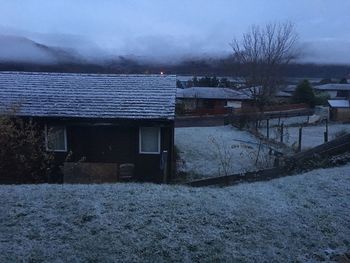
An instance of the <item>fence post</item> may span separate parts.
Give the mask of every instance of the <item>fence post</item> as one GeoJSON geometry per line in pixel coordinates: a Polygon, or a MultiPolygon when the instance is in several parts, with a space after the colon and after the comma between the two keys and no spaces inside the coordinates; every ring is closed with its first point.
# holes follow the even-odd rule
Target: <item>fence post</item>
{"type": "Polygon", "coordinates": [[[160,163],[160,169],[162,170],[163,174],[163,183],[167,183],[168,181],[168,151],[164,150],[162,153],[160,163]]]}
{"type": "Polygon", "coordinates": [[[266,136],[268,140],[269,138],[269,119],[267,119],[266,122],[267,127],[267,131],[266,136]]]}
{"type": "Polygon", "coordinates": [[[278,127],[280,124],[281,117],[279,113],[278,122],[278,127]]]}
{"type": "Polygon", "coordinates": [[[328,142],[328,119],[326,119],[326,131],[324,133],[324,141],[325,143],[328,142]]]}
{"type": "Polygon", "coordinates": [[[298,152],[301,152],[301,148],[302,138],[302,125],[299,129],[299,139],[298,148],[298,152]]]}
{"type": "Polygon", "coordinates": [[[284,124],[282,121],[281,127],[280,142],[282,142],[283,144],[284,130],[284,124]]]}

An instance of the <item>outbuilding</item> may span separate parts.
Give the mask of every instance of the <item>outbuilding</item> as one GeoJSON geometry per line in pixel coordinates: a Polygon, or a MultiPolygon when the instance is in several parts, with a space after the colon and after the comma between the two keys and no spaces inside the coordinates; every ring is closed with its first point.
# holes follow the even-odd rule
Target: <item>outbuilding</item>
{"type": "Polygon", "coordinates": [[[197,115],[225,114],[230,112],[233,109],[241,109],[244,103],[251,100],[251,96],[241,91],[228,88],[214,87],[193,87],[191,88],[177,89],[177,94],[176,96],[179,113],[185,113],[197,115]]]}
{"type": "Polygon", "coordinates": [[[330,109],[330,119],[333,121],[350,122],[350,105],[349,100],[328,100],[328,102],[330,109]]]}

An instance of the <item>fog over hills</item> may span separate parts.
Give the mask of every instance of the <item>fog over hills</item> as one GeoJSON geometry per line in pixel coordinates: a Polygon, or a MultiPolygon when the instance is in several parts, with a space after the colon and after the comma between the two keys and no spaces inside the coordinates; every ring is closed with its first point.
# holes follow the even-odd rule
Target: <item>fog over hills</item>
{"type": "MultiPolygon", "coordinates": [[[[81,59],[88,63],[99,63],[109,60],[114,60],[121,56],[128,59],[155,64],[177,64],[186,60],[225,57],[233,53],[229,43],[235,38],[239,38],[253,25],[265,25],[266,23],[291,21],[299,37],[299,43],[304,53],[299,63],[350,64],[350,25],[349,20],[350,0],[344,0],[277,0],[262,1],[258,0],[222,0],[212,1],[196,0],[186,1],[170,0],[164,1],[158,0],[102,1],[40,0],[8,0],[1,3],[0,14],[0,35],[23,37],[49,47],[56,47],[77,59],[81,59]]],[[[0,58],[13,61],[56,62],[65,56],[58,56],[39,51],[32,45],[28,43],[28,49],[16,47],[12,44],[3,46],[0,58]]]]}
{"type": "MultiPolygon", "coordinates": [[[[140,74],[149,73],[158,73],[162,71],[169,74],[196,75],[239,75],[241,66],[235,64],[229,54],[208,54],[180,56],[176,58],[169,56],[161,56],[157,59],[149,55],[140,56],[134,55],[115,55],[96,49],[94,53],[90,48],[88,52],[81,52],[77,49],[66,47],[61,47],[40,43],[29,38],[11,35],[0,35],[0,70],[4,71],[8,70],[29,71],[81,72],[96,73],[123,73],[127,74],[132,73],[140,74]]],[[[341,78],[350,74],[350,66],[344,65],[330,65],[298,63],[288,66],[284,71],[285,76],[292,77],[320,77],[341,78]]]]}
{"type": "Polygon", "coordinates": [[[0,35],[0,62],[24,63],[47,64],[53,64],[71,62],[84,62],[83,58],[79,56],[72,50],[66,50],[62,48],[48,46],[34,41],[25,37],[16,36],[10,35],[0,35]]]}

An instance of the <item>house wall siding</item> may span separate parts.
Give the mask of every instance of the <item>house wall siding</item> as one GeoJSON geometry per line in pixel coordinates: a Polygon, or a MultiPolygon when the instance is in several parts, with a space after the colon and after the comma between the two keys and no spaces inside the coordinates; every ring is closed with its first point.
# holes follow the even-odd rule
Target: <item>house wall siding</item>
{"type": "Polygon", "coordinates": [[[50,122],[51,125],[57,124],[66,126],[67,132],[67,152],[54,152],[57,167],[66,162],[108,163],[114,163],[118,164],[131,163],[135,164],[135,178],[137,181],[156,182],[163,182],[164,173],[160,168],[161,155],[163,151],[168,151],[168,167],[167,176],[170,180],[172,174],[173,142],[174,127],[173,122],[163,123],[152,123],[144,122],[126,126],[116,125],[102,125],[97,124],[92,126],[72,123],[56,122],[50,122]],[[148,126],[160,127],[161,145],[161,149],[160,154],[139,154],[139,127],[146,127],[148,126]]]}
{"type": "Polygon", "coordinates": [[[332,109],[332,113],[331,116],[333,121],[349,122],[350,120],[350,108],[339,108],[335,109],[332,109]]]}

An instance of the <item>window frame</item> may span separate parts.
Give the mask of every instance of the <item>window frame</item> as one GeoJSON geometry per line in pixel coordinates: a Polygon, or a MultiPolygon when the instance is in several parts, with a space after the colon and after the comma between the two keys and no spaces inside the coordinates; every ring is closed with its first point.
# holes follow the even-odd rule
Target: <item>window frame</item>
{"type": "Polygon", "coordinates": [[[66,126],[62,125],[49,125],[45,124],[45,145],[46,151],[51,152],[66,152],[68,151],[67,142],[67,131],[66,126]],[[57,127],[62,127],[64,131],[64,149],[50,149],[49,147],[48,140],[49,142],[48,135],[48,126],[57,127]]]}
{"type": "Polygon", "coordinates": [[[144,126],[143,127],[139,127],[139,154],[153,154],[155,155],[160,154],[161,150],[161,129],[160,127],[144,126]],[[157,152],[148,152],[142,151],[142,129],[144,128],[156,128],[158,131],[158,147],[157,152]]]}

